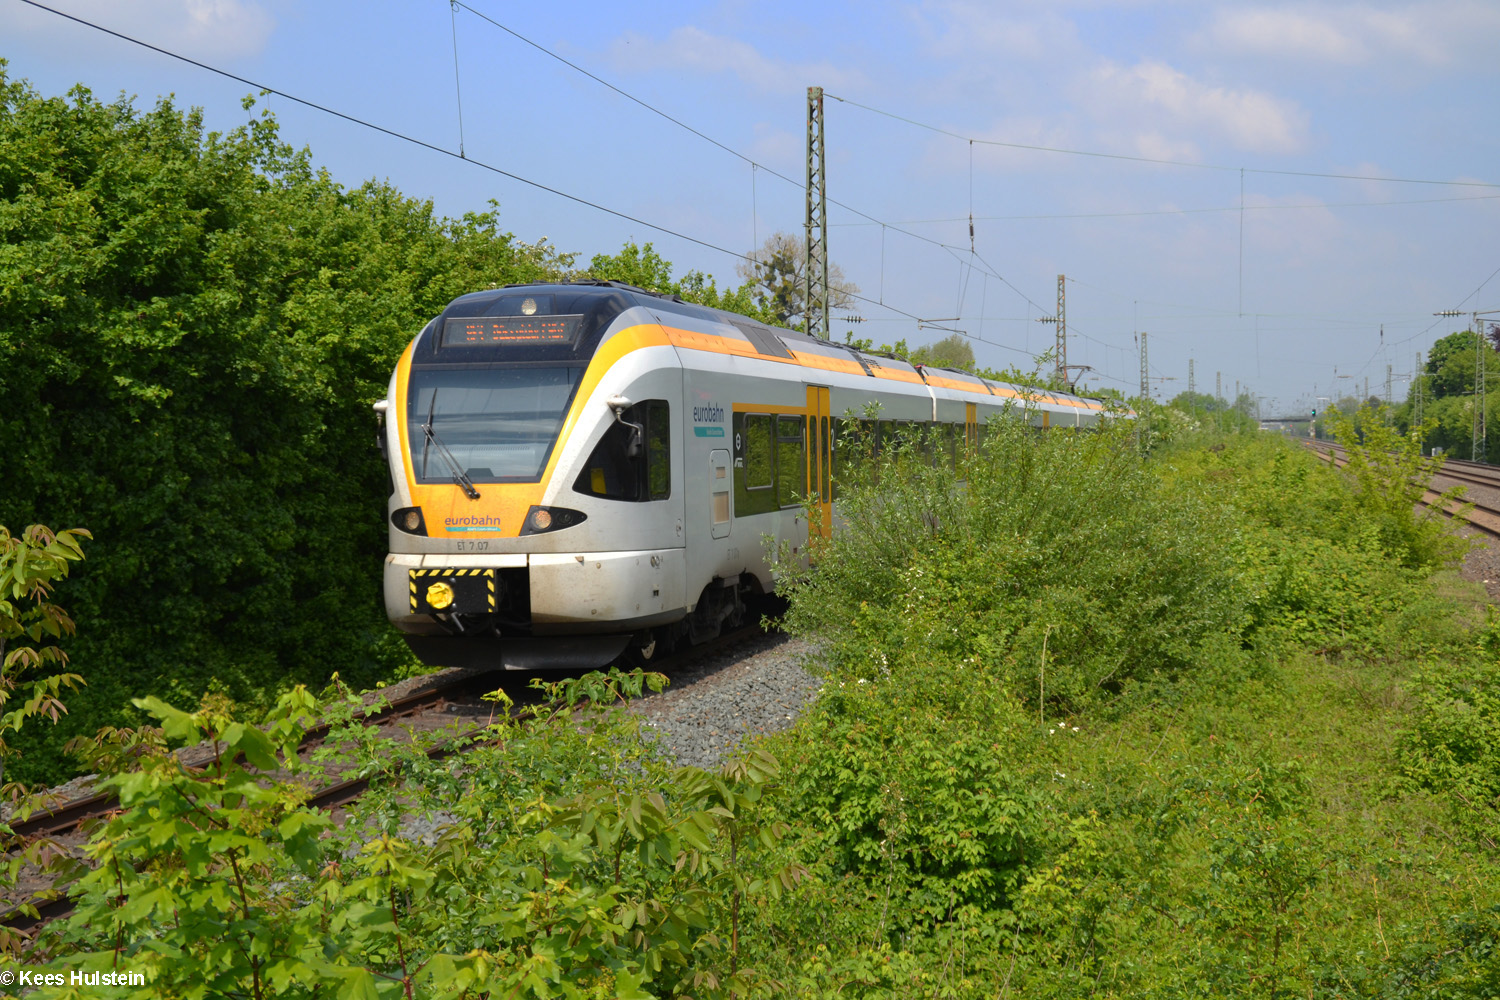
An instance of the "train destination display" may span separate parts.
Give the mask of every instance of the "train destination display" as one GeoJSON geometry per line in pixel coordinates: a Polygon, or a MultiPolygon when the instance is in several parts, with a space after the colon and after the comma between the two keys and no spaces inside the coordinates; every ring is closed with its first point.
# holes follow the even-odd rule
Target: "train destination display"
{"type": "Polygon", "coordinates": [[[539,315],[533,316],[476,317],[450,318],[444,322],[441,341],[441,347],[500,345],[555,346],[570,346],[576,341],[582,324],[582,315],[539,315]]]}

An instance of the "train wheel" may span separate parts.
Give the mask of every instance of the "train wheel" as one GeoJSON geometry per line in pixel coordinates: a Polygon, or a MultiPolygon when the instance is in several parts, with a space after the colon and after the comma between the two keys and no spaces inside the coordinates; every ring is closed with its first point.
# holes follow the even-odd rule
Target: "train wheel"
{"type": "Polygon", "coordinates": [[[634,636],[624,656],[627,665],[631,667],[646,667],[655,659],[662,648],[655,630],[651,630],[634,636]]]}

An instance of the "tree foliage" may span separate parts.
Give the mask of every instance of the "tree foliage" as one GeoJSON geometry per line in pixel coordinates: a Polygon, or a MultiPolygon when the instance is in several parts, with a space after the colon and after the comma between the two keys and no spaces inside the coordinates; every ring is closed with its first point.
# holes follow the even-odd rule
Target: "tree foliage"
{"type": "Polygon", "coordinates": [[[629,240],[617,254],[596,254],[584,275],[595,280],[616,280],[653,292],[678,296],[685,301],[757,317],[769,322],[773,319],[762,312],[755,302],[753,285],[747,282],[738,288],[720,291],[713,277],[697,270],[689,270],[679,280],[672,277],[672,264],[657,253],[651,243],[641,245],[629,240]]]}
{"type": "MultiPolygon", "coordinates": [[[[67,730],[91,731],[144,691],[191,702],[209,689],[260,704],[296,680],[320,682],[335,670],[363,682],[408,661],[384,622],[378,590],[387,476],[376,450],[370,402],[384,395],[392,364],[411,336],[456,294],[477,288],[558,275],[572,263],[545,243],[525,244],[499,229],[495,210],[447,220],[381,181],[346,190],[281,141],[268,113],[227,134],[204,133],[199,114],[163,101],[143,112],[124,99],[104,104],[82,88],[53,99],[0,74],[0,483],[0,524],[56,520],[89,525],[99,535],[87,576],[59,584],[66,603],[88,626],[73,652],[92,685],[77,695],[67,730]]],[[[20,768],[39,778],[48,756],[30,753],[20,768]]]]}
{"type": "MultiPolygon", "coordinates": [[[[1468,330],[1451,333],[1437,341],[1429,351],[1424,368],[1428,381],[1428,391],[1438,396],[1460,395],[1474,392],[1476,365],[1476,334],[1468,330]]],[[[1486,342],[1481,348],[1486,376],[1500,372],[1500,354],[1486,342]]]]}
{"type": "Polygon", "coordinates": [[[910,353],[909,358],[913,363],[941,367],[972,369],[975,363],[973,348],[963,335],[954,333],[932,344],[919,347],[910,353]]]}
{"type": "Polygon", "coordinates": [[[1500,355],[1487,336],[1479,352],[1486,378],[1486,394],[1482,400],[1475,400],[1476,334],[1465,330],[1452,333],[1438,340],[1431,348],[1418,378],[1412,380],[1407,401],[1393,410],[1392,416],[1397,426],[1409,432],[1414,419],[1416,398],[1421,397],[1423,418],[1429,425],[1423,431],[1420,444],[1426,449],[1437,448],[1448,454],[1492,462],[1500,460],[1500,436],[1487,435],[1485,454],[1473,454],[1476,405],[1483,407],[1487,426],[1499,426],[1500,414],[1500,355]]]}
{"type": "MultiPolygon", "coordinates": [[[[805,239],[779,231],[767,238],[759,249],[752,253],[753,260],[740,262],[735,266],[739,276],[753,287],[752,299],[757,309],[765,314],[772,324],[800,330],[806,321],[806,277],[807,255],[805,239]]],[[[838,265],[830,261],[828,268],[829,308],[845,308],[851,306],[860,288],[846,278],[838,265]]]]}

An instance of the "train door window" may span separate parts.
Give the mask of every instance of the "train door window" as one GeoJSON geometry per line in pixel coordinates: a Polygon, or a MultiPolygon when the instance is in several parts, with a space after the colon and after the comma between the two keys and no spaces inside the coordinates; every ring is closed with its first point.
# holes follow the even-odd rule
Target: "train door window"
{"type": "Polygon", "coordinates": [[[770,414],[736,413],[732,416],[733,436],[733,517],[743,517],[778,510],[775,488],[775,430],[774,419],[770,414]]]}
{"type": "Polygon", "coordinates": [[[830,420],[826,415],[820,418],[821,432],[821,439],[825,444],[825,453],[820,465],[822,472],[820,488],[820,492],[823,502],[831,502],[832,498],[831,475],[831,467],[837,445],[829,435],[830,429],[830,420]]]}
{"type": "Polygon", "coordinates": [[[800,416],[782,415],[777,418],[776,437],[776,494],[778,505],[783,507],[794,506],[806,495],[804,434],[806,421],[800,416]]]}
{"type": "Polygon", "coordinates": [[[766,489],[773,487],[773,463],[772,418],[764,414],[748,414],[744,420],[744,483],[747,490],[766,489]]]}
{"type": "Polygon", "coordinates": [[[618,420],[611,424],[593,451],[573,486],[574,490],[583,494],[624,501],[663,500],[670,496],[671,467],[670,444],[670,410],[668,402],[663,400],[646,400],[625,409],[618,420]],[[635,455],[630,454],[636,427],[641,427],[641,439],[635,455]]]}

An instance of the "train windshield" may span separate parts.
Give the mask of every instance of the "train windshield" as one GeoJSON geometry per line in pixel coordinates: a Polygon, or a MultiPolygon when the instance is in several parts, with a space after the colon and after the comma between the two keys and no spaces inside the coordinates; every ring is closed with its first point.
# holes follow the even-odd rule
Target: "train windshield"
{"type": "Polygon", "coordinates": [[[444,447],[473,482],[535,482],[541,477],[584,368],[580,366],[484,369],[412,370],[407,403],[408,435],[417,482],[428,483],[453,481],[456,471],[441,452],[444,447]]]}

